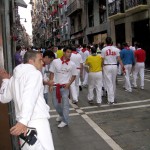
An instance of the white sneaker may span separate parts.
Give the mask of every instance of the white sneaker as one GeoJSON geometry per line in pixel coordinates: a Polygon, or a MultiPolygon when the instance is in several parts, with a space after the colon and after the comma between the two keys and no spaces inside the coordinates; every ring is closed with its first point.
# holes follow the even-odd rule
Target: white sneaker
{"type": "Polygon", "coordinates": [[[62,128],[68,125],[66,123],[62,121],[58,126],[58,128],[62,128]]]}
{"type": "Polygon", "coordinates": [[[132,92],[132,89],[128,90],[127,89],[124,91],[128,92],[132,92]]]}
{"type": "Polygon", "coordinates": [[[58,122],[61,122],[62,120],[62,116],[61,118],[60,116],[56,118],[57,123],[58,122]]]}
{"type": "Polygon", "coordinates": [[[141,86],[141,89],[144,90],[144,86],[141,86]]]}

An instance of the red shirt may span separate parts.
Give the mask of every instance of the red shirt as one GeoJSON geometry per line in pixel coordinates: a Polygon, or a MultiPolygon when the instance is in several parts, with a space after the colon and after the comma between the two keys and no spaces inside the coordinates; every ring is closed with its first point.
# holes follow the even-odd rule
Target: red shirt
{"type": "Polygon", "coordinates": [[[139,50],[135,50],[135,54],[136,62],[145,62],[146,56],[146,52],[142,49],[137,49],[139,50]]]}

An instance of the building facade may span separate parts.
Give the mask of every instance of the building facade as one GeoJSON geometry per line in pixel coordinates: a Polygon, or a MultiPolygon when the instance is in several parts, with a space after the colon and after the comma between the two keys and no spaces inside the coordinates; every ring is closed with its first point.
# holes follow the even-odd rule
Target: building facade
{"type": "Polygon", "coordinates": [[[107,11],[107,4],[106,0],[90,0],[86,2],[87,17],[86,21],[87,21],[86,31],[87,43],[93,44],[98,44],[104,42],[106,37],[108,33],[108,28],[107,11]]]}
{"type": "Polygon", "coordinates": [[[116,0],[108,4],[108,9],[110,24],[110,35],[113,39],[114,43],[121,43],[126,41],[129,45],[133,45],[135,41],[141,43],[143,49],[145,49],[147,54],[146,65],[148,68],[150,65],[150,43],[149,45],[150,37],[150,1],[148,0],[123,0],[116,0]]]}
{"type": "Polygon", "coordinates": [[[82,44],[86,42],[85,37],[86,20],[86,16],[85,1],[83,0],[71,0],[68,2],[67,11],[67,15],[70,19],[70,25],[69,23],[70,31],[70,40],[72,44],[82,44]]]}

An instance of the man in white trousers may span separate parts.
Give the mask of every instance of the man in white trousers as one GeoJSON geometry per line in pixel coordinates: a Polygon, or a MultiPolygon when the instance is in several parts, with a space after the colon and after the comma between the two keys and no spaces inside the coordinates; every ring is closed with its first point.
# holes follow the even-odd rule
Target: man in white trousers
{"type": "Polygon", "coordinates": [[[120,56],[124,65],[126,73],[125,76],[125,91],[128,92],[132,92],[132,89],[130,79],[130,74],[132,71],[133,67],[135,63],[134,52],[128,47],[127,43],[123,43],[122,46],[123,44],[123,48],[120,53],[120,56]]]}
{"type": "Polygon", "coordinates": [[[102,83],[103,85],[102,80],[102,58],[101,56],[96,54],[97,49],[94,46],[93,48],[92,46],[91,51],[92,54],[87,57],[85,64],[89,66],[88,81],[89,85],[88,83],[88,101],[91,105],[93,102],[94,96],[93,92],[95,92],[92,90],[96,89],[96,95],[97,105],[100,106],[102,101],[102,83]]]}
{"type": "MultiPolygon", "coordinates": [[[[10,129],[10,133],[15,136],[18,136],[23,133],[25,136],[29,127],[34,128],[36,129],[37,133],[37,140],[34,145],[28,145],[28,143],[25,143],[25,144],[22,148],[22,150],[54,150],[53,142],[49,123],[48,119],[50,118],[49,111],[49,107],[46,103],[43,96],[43,81],[41,72],[38,70],[41,70],[43,65],[42,56],[40,53],[33,51],[27,51],[24,57],[24,63],[26,64],[21,64],[16,67],[13,72],[13,75],[10,79],[8,73],[4,70],[0,70],[0,76],[3,80],[2,85],[0,91],[0,102],[3,103],[7,103],[11,101],[12,99],[14,102],[15,107],[16,119],[17,123],[10,129]]],[[[24,142],[25,141],[20,139],[21,144],[21,146],[24,142]]]]}
{"type": "Polygon", "coordinates": [[[57,121],[61,123],[58,125],[58,128],[62,128],[68,125],[69,121],[69,89],[71,84],[72,84],[76,77],[77,73],[76,64],[75,66],[74,62],[70,61],[70,58],[72,53],[72,49],[69,47],[65,47],[63,50],[64,53],[62,58],[57,59],[53,60],[53,61],[50,68],[50,80],[54,81],[54,85],[50,86],[50,90],[52,93],[52,98],[53,104],[59,116],[56,120],[57,121]]]}
{"type": "Polygon", "coordinates": [[[107,47],[106,45],[106,47],[102,49],[102,51],[101,55],[103,59],[103,70],[105,83],[105,87],[107,91],[108,97],[108,103],[111,105],[115,104],[114,103],[116,87],[116,83],[117,69],[117,61],[119,62],[121,66],[123,71],[124,71],[124,67],[120,58],[120,56],[119,49],[113,46],[112,43],[113,45],[111,37],[107,37],[106,40],[107,47]]]}
{"type": "Polygon", "coordinates": [[[146,54],[145,50],[141,49],[139,43],[136,44],[136,49],[134,53],[135,55],[135,63],[136,61],[133,73],[133,87],[136,88],[137,88],[137,76],[139,73],[140,77],[140,82],[141,80],[140,84],[140,88],[143,89],[144,89],[144,72],[145,66],[146,54]]]}
{"type": "Polygon", "coordinates": [[[83,49],[78,53],[81,55],[83,62],[83,74],[82,79],[83,77],[83,83],[82,84],[83,86],[87,86],[88,84],[88,73],[87,73],[85,68],[84,65],[85,62],[87,57],[89,56],[89,52],[86,47],[86,44],[83,44],[83,49]]]}
{"type": "Polygon", "coordinates": [[[77,71],[76,69],[77,73],[77,75],[75,81],[71,84],[70,89],[73,101],[72,102],[73,104],[77,104],[79,95],[79,79],[82,74],[83,65],[83,61],[81,55],[78,53],[77,52],[75,47],[72,47],[72,53],[70,59],[72,61],[76,64],[77,71]]]}

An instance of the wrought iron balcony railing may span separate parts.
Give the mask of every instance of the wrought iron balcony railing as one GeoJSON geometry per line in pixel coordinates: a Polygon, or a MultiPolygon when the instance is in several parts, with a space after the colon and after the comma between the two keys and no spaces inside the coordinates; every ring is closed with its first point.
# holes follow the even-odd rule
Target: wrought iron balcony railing
{"type": "MultiPolygon", "coordinates": [[[[109,16],[116,15],[118,13],[124,13],[124,0],[117,0],[113,1],[113,2],[108,4],[108,12],[109,16]]],[[[130,1],[132,0],[128,0],[130,1]]]]}
{"type": "Polygon", "coordinates": [[[126,7],[126,11],[127,10],[131,8],[135,7],[139,5],[147,5],[147,0],[125,0],[126,7]]]}
{"type": "Polygon", "coordinates": [[[74,0],[67,8],[67,16],[71,15],[71,14],[80,9],[82,9],[81,2],[81,0],[74,0]]]}

